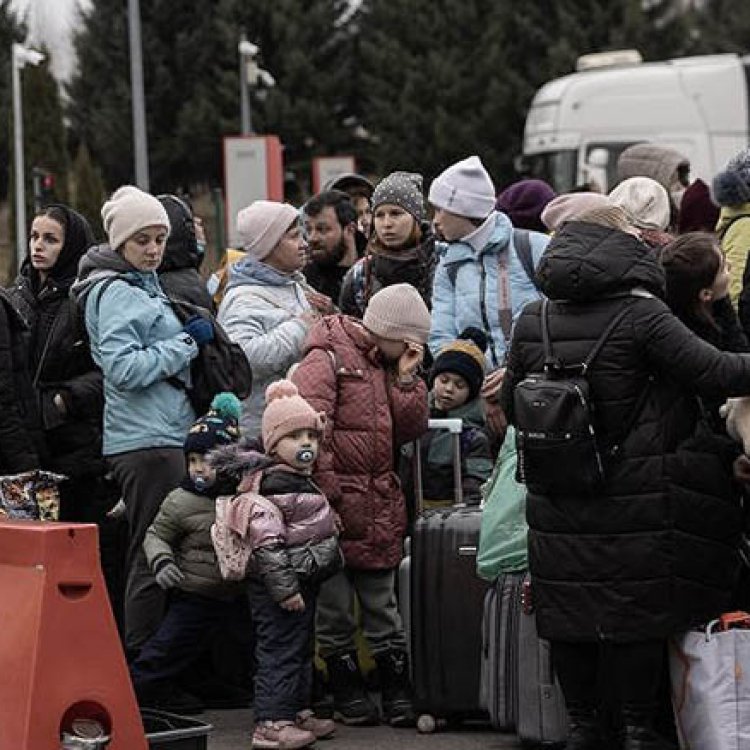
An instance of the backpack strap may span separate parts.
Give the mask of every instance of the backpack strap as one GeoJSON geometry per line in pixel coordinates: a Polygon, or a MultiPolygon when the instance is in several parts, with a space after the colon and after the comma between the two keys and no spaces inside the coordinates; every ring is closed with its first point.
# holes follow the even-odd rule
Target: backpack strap
{"type": "Polygon", "coordinates": [[[512,233],[514,250],[517,257],[521,263],[529,279],[537,291],[539,291],[539,287],[537,282],[530,237],[530,232],[527,230],[514,228],[512,233]]]}
{"type": "Polygon", "coordinates": [[[613,317],[608,325],[595,343],[589,354],[582,364],[583,368],[582,373],[585,375],[587,371],[616,327],[626,315],[630,307],[630,303],[626,303],[613,317]]]}
{"type": "MultiPolygon", "coordinates": [[[[580,367],[582,376],[586,374],[591,365],[614,330],[628,312],[630,304],[626,303],[613,317],[603,332],[596,341],[585,360],[579,365],[567,365],[554,356],[549,331],[549,300],[545,297],[542,301],[540,321],[543,346],[544,350],[544,365],[545,371],[552,370],[559,370],[580,367]]],[[[628,299],[634,299],[629,294],[628,299]]]]}

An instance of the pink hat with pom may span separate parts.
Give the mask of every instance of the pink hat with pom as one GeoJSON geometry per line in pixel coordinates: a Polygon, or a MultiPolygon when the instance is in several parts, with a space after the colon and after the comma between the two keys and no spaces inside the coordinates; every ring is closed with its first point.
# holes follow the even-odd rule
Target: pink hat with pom
{"type": "Polygon", "coordinates": [[[262,419],[262,435],[265,452],[270,454],[282,438],[297,430],[304,429],[309,429],[322,432],[325,426],[325,415],[315,411],[305,399],[300,396],[297,388],[294,383],[288,380],[280,380],[269,385],[266,390],[266,406],[262,419]]]}

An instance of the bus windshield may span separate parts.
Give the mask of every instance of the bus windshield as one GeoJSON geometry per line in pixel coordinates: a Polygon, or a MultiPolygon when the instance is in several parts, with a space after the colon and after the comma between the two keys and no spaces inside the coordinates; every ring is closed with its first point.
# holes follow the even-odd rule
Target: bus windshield
{"type": "Polygon", "coordinates": [[[523,155],[524,167],[528,177],[545,180],[559,193],[570,192],[576,185],[578,152],[572,149],[568,150],[523,155]]]}

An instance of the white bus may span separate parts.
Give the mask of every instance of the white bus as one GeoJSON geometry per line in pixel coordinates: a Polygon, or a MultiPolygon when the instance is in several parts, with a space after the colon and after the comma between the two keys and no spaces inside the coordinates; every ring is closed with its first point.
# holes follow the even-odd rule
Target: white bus
{"type": "Polygon", "coordinates": [[[526,119],[523,150],[524,169],[530,176],[548,180],[558,192],[564,192],[593,179],[604,192],[610,190],[616,180],[616,165],[619,154],[630,145],[645,141],[672,146],[691,160],[691,178],[700,177],[707,182],[724,166],[729,158],[748,145],[750,124],[749,89],[750,83],[750,57],[727,54],[690,57],[644,64],[636,50],[586,55],[579,59],[576,72],[543,85],[535,95],[526,119]]]}

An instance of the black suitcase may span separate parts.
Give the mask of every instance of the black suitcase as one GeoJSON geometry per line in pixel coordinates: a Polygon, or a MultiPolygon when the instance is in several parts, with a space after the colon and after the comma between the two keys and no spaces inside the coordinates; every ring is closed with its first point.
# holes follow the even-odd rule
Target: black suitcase
{"type": "MultiPolygon", "coordinates": [[[[438,719],[453,720],[477,718],[486,720],[487,714],[480,706],[480,676],[482,656],[482,622],[483,604],[488,585],[476,574],[476,555],[480,528],[481,508],[463,506],[460,476],[460,420],[430,420],[430,429],[449,429],[455,437],[454,466],[456,473],[456,506],[422,511],[417,518],[410,544],[411,555],[404,560],[401,571],[401,597],[405,626],[410,645],[416,709],[419,714],[418,728],[422,731],[433,731],[438,719]]],[[[416,471],[417,508],[421,507],[421,472],[416,471]]],[[[414,455],[419,456],[418,445],[414,455]]]]}

